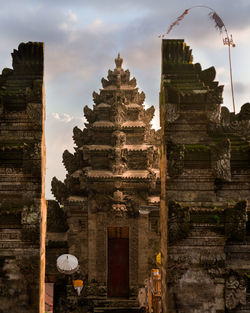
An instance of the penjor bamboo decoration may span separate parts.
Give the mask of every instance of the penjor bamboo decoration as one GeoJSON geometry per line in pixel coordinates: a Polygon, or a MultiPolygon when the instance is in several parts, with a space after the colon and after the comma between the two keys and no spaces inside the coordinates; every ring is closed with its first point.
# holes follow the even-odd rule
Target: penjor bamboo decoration
{"type": "Polygon", "coordinates": [[[207,6],[199,5],[188,8],[183,13],[183,14],[178,17],[170,26],[168,30],[165,34],[159,35],[159,38],[163,38],[170,33],[173,28],[177,25],[179,25],[179,22],[184,19],[184,17],[188,14],[191,9],[196,8],[206,8],[210,10],[209,15],[210,18],[215,22],[215,26],[220,32],[221,33],[225,32],[225,37],[223,40],[223,44],[228,46],[229,63],[230,73],[231,91],[232,95],[232,99],[234,114],[235,112],[234,89],[233,86],[232,70],[231,57],[231,49],[230,51],[231,46],[235,48],[235,45],[233,41],[232,35],[231,34],[229,39],[229,37],[227,29],[224,23],[220,17],[215,11],[215,10],[207,6]]]}

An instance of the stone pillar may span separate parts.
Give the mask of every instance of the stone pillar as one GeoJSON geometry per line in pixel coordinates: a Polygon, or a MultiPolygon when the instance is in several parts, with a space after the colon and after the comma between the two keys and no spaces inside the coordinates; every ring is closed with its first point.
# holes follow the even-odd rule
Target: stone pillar
{"type": "Polygon", "coordinates": [[[148,243],[149,245],[148,238],[148,233],[149,211],[145,212],[142,212],[139,217],[138,222],[138,283],[139,287],[143,287],[145,279],[149,276],[148,269],[148,243]]]}
{"type": "Polygon", "coordinates": [[[129,236],[129,276],[130,294],[130,298],[135,298],[137,297],[138,289],[138,220],[136,220],[132,219],[129,224],[132,225],[128,228],[130,229],[129,236]]]}
{"type": "Polygon", "coordinates": [[[96,232],[96,265],[97,279],[100,284],[99,288],[107,285],[107,229],[105,224],[106,218],[106,214],[102,212],[100,212],[96,215],[97,217],[96,232]]]}
{"type": "Polygon", "coordinates": [[[225,279],[223,278],[217,278],[215,279],[216,289],[216,299],[215,297],[216,303],[216,312],[224,312],[225,308],[225,303],[224,294],[225,290],[224,289],[225,283],[225,279]]]}
{"type": "Polygon", "coordinates": [[[93,281],[97,279],[96,267],[97,253],[96,249],[97,231],[96,233],[97,227],[96,214],[91,213],[89,209],[88,228],[88,279],[90,283],[92,279],[93,281]]]}

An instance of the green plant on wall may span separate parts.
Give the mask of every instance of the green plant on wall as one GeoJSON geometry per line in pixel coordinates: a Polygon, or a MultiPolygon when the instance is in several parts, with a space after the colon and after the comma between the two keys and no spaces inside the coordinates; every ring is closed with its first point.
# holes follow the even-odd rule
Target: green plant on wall
{"type": "Polygon", "coordinates": [[[216,225],[219,226],[221,226],[221,220],[219,215],[216,214],[211,217],[216,221],[216,225]]]}
{"type": "Polygon", "coordinates": [[[185,145],[185,151],[192,152],[200,152],[198,151],[206,152],[210,150],[210,147],[206,145],[194,144],[188,144],[190,145],[185,145]]]}

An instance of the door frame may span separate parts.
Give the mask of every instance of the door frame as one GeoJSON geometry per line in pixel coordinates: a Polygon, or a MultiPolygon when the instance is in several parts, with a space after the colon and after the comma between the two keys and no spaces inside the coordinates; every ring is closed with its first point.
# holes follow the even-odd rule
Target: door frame
{"type": "MultiPolygon", "coordinates": [[[[107,297],[114,298],[116,297],[114,295],[114,297],[109,295],[109,255],[109,238],[113,238],[109,236],[111,228],[112,229],[122,229],[126,230],[127,237],[124,237],[128,239],[128,251],[127,249],[128,257],[128,293],[127,298],[129,298],[130,284],[130,228],[129,226],[125,226],[121,225],[123,226],[107,226],[106,231],[107,232],[106,236],[106,240],[107,254],[106,253],[107,260],[106,265],[107,263],[107,272],[106,270],[107,278],[107,297]]],[[[118,236],[117,239],[119,238],[118,236]]],[[[120,238],[122,238],[121,236],[120,238]]]]}

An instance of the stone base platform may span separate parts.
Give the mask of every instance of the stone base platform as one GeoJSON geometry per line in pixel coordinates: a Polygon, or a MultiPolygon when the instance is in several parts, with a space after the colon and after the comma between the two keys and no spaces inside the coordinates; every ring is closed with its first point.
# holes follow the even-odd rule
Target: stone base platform
{"type": "Polygon", "coordinates": [[[115,299],[95,300],[94,303],[94,313],[138,313],[140,312],[137,301],[135,300],[113,298],[115,299]]]}

